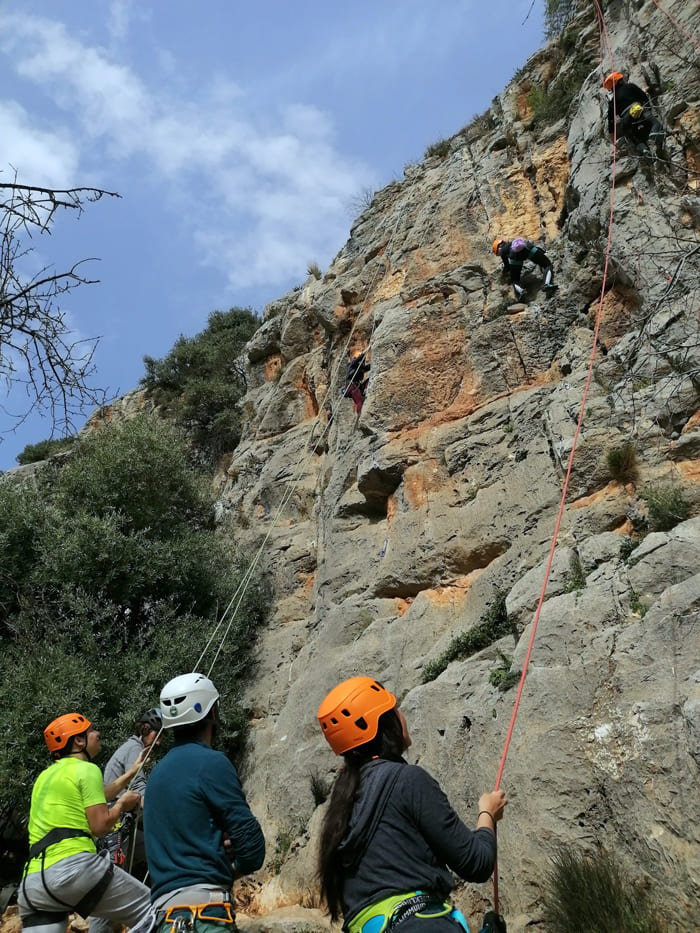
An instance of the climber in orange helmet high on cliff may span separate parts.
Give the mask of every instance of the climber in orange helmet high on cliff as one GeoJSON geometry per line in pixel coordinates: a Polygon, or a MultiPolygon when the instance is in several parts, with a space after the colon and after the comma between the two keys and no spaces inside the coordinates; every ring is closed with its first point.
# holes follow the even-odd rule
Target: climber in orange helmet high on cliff
{"type": "Polygon", "coordinates": [[[651,154],[648,145],[649,140],[654,141],[657,155],[661,155],[664,149],[665,133],[662,126],[654,115],[651,100],[648,94],[634,83],[626,81],[622,73],[614,71],[607,75],[604,81],[604,87],[610,93],[607,115],[608,133],[614,134],[617,119],[617,135],[626,138],[632,143],[639,154],[647,156],[651,154]]]}
{"type": "MultiPolygon", "coordinates": [[[[343,929],[349,933],[379,933],[401,926],[401,933],[456,933],[468,929],[465,918],[447,900],[453,887],[452,871],[467,881],[485,882],[492,874],[496,855],[495,825],[502,817],[507,798],[502,790],[485,793],[479,798],[477,824],[473,832],[461,821],[436,781],[421,767],[408,764],[402,754],[412,745],[406,721],[391,693],[382,684],[369,677],[357,676],[343,682],[326,696],[317,713],[321,729],[332,750],[345,761],[336,778],[321,831],[319,865],[321,892],[333,920],[344,917],[343,929]]],[[[496,913],[488,912],[492,930],[506,929],[496,913]]]]}
{"type": "Polygon", "coordinates": [[[502,260],[502,271],[509,274],[517,301],[522,300],[526,294],[526,289],[520,285],[522,267],[524,262],[528,260],[541,267],[544,271],[544,284],[547,289],[553,290],[557,287],[553,284],[553,265],[543,249],[535,245],[531,240],[527,240],[521,237],[516,237],[512,241],[497,239],[493,241],[492,252],[502,260]]]}

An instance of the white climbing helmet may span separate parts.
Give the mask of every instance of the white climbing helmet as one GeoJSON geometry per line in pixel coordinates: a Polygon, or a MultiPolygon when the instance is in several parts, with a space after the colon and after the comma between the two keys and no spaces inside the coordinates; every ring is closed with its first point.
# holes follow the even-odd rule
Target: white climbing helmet
{"type": "Polygon", "coordinates": [[[219,698],[219,694],[211,680],[201,674],[193,672],[176,677],[168,682],[163,688],[160,695],[160,705],[164,729],[183,725],[192,724],[204,719],[214,704],[219,698]]]}

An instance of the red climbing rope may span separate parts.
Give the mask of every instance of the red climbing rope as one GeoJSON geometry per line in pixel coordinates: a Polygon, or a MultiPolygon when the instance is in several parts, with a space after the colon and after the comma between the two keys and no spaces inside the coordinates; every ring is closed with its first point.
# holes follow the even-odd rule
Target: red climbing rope
{"type": "Polygon", "coordinates": [[[652,0],[656,6],[675,26],[695,47],[696,49],[700,50],[700,45],[685,29],[673,16],[660,6],[658,0],[652,0]]]}
{"type": "MultiPolygon", "coordinates": [[[[613,133],[612,177],[607,244],[599,304],[596,316],[590,360],[578,418],[562,492],[558,513],[541,591],[534,617],[526,655],[495,784],[495,789],[499,788],[511,740],[536,634],[537,628],[547,586],[563,513],[571,471],[578,441],[593,370],[602,313],[609,262],[612,234],[614,206],[616,162],[616,129],[613,133]]],[[[610,59],[610,68],[614,71],[612,51],[605,21],[599,0],[594,1],[610,59]]],[[[499,913],[498,878],[498,870],[496,861],[493,878],[494,886],[494,904],[496,912],[499,913]]]]}

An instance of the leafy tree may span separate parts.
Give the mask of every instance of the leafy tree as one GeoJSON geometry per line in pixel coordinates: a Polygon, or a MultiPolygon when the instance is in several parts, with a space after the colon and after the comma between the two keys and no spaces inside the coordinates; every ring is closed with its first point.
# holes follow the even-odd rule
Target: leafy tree
{"type": "Polygon", "coordinates": [[[26,259],[32,252],[29,242],[34,235],[50,234],[56,214],[62,209],[82,213],[86,204],[100,200],[104,196],[119,197],[116,193],[94,188],[55,189],[19,184],[15,175],[12,182],[0,182],[0,376],[5,382],[7,394],[20,384],[26,389],[28,410],[18,414],[16,420],[21,422],[33,409],[48,410],[55,426],[67,431],[72,425],[72,420],[85,403],[102,404],[103,394],[89,384],[94,373],[93,357],[97,339],[74,339],[69,323],[56,301],[78,286],[97,282],[86,277],[82,259],[66,271],[58,272],[49,266],[32,273],[26,259]]]}
{"type": "MultiPolygon", "coordinates": [[[[5,479],[0,484],[0,698],[5,718],[0,750],[0,797],[26,802],[34,778],[47,759],[41,732],[56,715],[76,708],[98,723],[107,754],[124,739],[136,714],[156,703],[161,686],[174,675],[194,669],[212,627],[246,570],[246,561],[215,532],[206,482],[190,468],[187,443],[175,426],[144,416],[121,426],[112,426],[78,441],[63,466],[46,465],[33,483],[17,485],[5,479]]],[[[256,577],[247,588],[212,675],[222,693],[224,724],[222,743],[227,752],[236,751],[244,737],[247,717],[241,703],[241,686],[250,666],[250,654],[267,600],[263,583],[256,577]]],[[[201,669],[207,672],[222,635],[220,631],[201,669]]]]}
{"type": "Polygon", "coordinates": [[[238,405],[247,388],[244,369],[239,358],[248,340],[252,337],[260,323],[252,310],[233,307],[228,312],[214,311],[209,315],[207,328],[193,338],[179,337],[174,346],[163,359],[144,358],[146,374],[141,381],[156,402],[182,426],[186,428],[195,445],[216,457],[235,448],[240,438],[241,423],[238,405]]]}

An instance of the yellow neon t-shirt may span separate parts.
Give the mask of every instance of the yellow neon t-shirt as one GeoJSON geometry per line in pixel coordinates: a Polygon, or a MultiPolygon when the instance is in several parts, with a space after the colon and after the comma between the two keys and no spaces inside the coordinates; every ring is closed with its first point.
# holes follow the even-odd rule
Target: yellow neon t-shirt
{"type": "MultiPolygon", "coordinates": [[[[33,787],[28,830],[30,845],[36,843],[52,829],[59,827],[78,829],[90,833],[90,828],[85,811],[86,807],[106,802],[104,792],[102,773],[97,765],[77,758],[67,757],[58,760],[39,775],[33,787]]],[[[63,840],[52,845],[46,851],[44,867],[48,867],[69,856],[83,852],[96,852],[92,837],[79,836],[63,840]]],[[[29,864],[28,873],[39,871],[41,867],[41,858],[35,858],[29,864]]]]}

